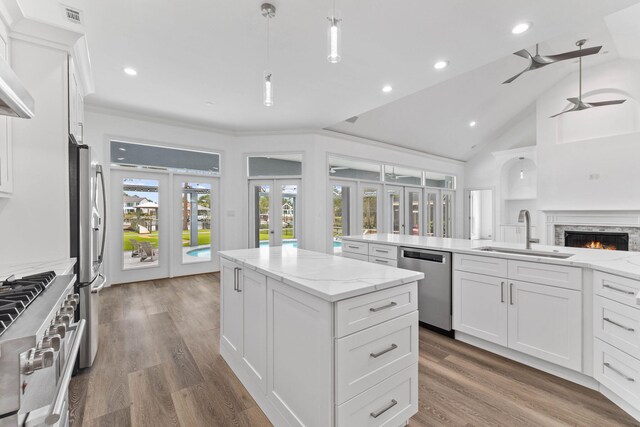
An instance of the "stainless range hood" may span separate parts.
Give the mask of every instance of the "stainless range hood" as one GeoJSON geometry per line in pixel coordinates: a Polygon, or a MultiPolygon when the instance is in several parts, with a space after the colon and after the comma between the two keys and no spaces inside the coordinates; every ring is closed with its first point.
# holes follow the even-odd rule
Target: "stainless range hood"
{"type": "Polygon", "coordinates": [[[0,115],[4,115],[29,119],[34,116],[34,100],[22,84],[7,62],[0,58],[0,115]]]}

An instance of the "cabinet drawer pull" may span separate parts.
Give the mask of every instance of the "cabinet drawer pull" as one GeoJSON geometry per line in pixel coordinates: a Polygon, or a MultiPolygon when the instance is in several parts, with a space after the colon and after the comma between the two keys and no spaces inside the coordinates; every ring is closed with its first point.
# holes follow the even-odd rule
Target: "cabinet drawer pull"
{"type": "Polygon", "coordinates": [[[500,290],[501,296],[500,294],[501,299],[501,303],[504,303],[504,288],[505,282],[501,282],[501,286],[500,290]]]}
{"type": "Polygon", "coordinates": [[[389,250],[374,249],[375,252],[385,253],[389,253],[389,250]]]}
{"type": "Polygon", "coordinates": [[[370,356],[374,358],[377,358],[393,350],[398,348],[399,347],[395,344],[392,344],[390,347],[379,352],[375,353],[370,353],[370,356]]]}
{"type": "Polygon", "coordinates": [[[380,259],[378,258],[374,258],[374,261],[378,263],[388,264],[390,262],[387,260],[380,259]]]}
{"type": "Polygon", "coordinates": [[[359,246],[347,245],[348,248],[353,249],[360,249],[360,247],[359,246]]]}
{"type": "Polygon", "coordinates": [[[606,288],[629,295],[633,295],[636,293],[633,291],[629,291],[619,288],[609,285],[605,284],[604,283],[603,288],[606,288]]]}
{"type": "Polygon", "coordinates": [[[398,402],[394,399],[393,398],[389,404],[388,404],[383,408],[377,411],[369,413],[371,414],[369,415],[375,419],[386,412],[396,405],[397,405],[398,402]]]}
{"type": "Polygon", "coordinates": [[[635,382],[635,379],[629,377],[625,374],[611,366],[608,362],[604,362],[603,365],[607,367],[611,370],[624,378],[628,381],[633,382],[635,382]]]}
{"type": "Polygon", "coordinates": [[[611,320],[611,319],[605,317],[603,320],[609,323],[614,325],[631,332],[635,331],[635,329],[633,328],[628,327],[616,322],[611,320]]]}
{"type": "Polygon", "coordinates": [[[391,308],[397,305],[397,303],[393,302],[392,302],[388,304],[380,307],[374,308],[370,308],[370,312],[376,312],[387,309],[391,308]]]}

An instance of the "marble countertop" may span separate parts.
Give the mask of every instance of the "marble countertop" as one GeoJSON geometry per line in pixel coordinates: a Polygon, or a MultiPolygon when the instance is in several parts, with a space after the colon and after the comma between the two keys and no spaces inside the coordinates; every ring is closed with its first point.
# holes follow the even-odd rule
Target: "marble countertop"
{"type": "Polygon", "coordinates": [[[268,247],[263,248],[223,251],[219,252],[221,257],[234,262],[246,268],[251,269],[303,291],[331,302],[369,293],[422,279],[425,274],[417,272],[380,265],[326,254],[288,247],[268,247]]]}
{"type": "Polygon", "coordinates": [[[11,275],[15,275],[16,279],[25,276],[50,271],[54,271],[58,275],[64,275],[73,273],[73,268],[76,262],[76,258],[66,258],[58,260],[42,262],[31,262],[22,264],[4,265],[0,265],[0,280],[4,280],[11,275]]]}
{"type": "Polygon", "coordinates": [[[570,258],[562,259],[481,251],[477,248],[492,246],[513,249],[524,249],[524,245],[486,240],[474,241],[463,239],[444,238],[388,234],[369,235],[345,236],[343,240],[359,241],[369,243],[392,244],[398,246],[406,246],[445,251],[456,253],[464,253],[483,256],[533,261],[542,263],[582,267],[622,276],[640,281],[640,252],[614,251],[577,248],[532,244],[532,250],[574,254],[570,258]]]}

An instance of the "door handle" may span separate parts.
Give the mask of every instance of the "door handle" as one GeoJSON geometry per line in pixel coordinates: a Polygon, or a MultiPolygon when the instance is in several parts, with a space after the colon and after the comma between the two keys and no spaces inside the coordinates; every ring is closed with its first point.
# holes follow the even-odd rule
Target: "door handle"
{"type": "Polygon", "coordinates": [[[509,288],[509,294],[510,304],[513,305],[514,305],[513,298],[513,283],[510,283],[509,288]]]}
{"type": "Polygon", "coordinates": [[[236,291],[238,292],[242,292],[241,288],[240,287],[240,273],[242,269],[237,267],[235,268],[237,269],[236,276],[236,291]]]}
{"type": "Polygon", "coordinates": [[[238,267],[234,267],[234,276],[233,278],[234,282],[234,286],[233,290],[236,291],[238,290],[238,273],[239,269],[238,267]]]}
{"type": "Polygon", "coordinates": [[[504,303],[504,286],[505,282],[503,281],[500,286],[500,295],[501,303],[504,303]]]}

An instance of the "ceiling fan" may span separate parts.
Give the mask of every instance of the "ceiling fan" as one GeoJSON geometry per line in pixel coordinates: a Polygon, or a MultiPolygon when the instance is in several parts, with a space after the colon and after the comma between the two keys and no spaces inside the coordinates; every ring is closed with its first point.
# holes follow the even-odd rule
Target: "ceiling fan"
{"type": "MultiPolygon", "coordinates": [[[[591,108],[611,105],[615,105],[624,103],[627,99],[595,102],[586,103],[582,101],[582,57],[580,57],[579,64],[579,98],[567,98],[568,101],[575,105],[569,109],[549,117],[553,118],[565,113],[576,111],[579,111],[591,108]]],[[[581,50],[586,40],[582,39],[575,43],[581,50]]]]}
{"type": "Polygon", "coordinates": [[[529,66],[519,73],[502,83],[505,84],[511,83],[521,75],[526,72],[538,69],[557,62],[595,54],[601,50],[602,46],[591,47],[583,50],[581,49],[567,52],[555,55],[544,56],[539,54],[538,44],[536,44],[536,53],[533,57],[528,51],[524,49],[514,53],[516,55],[526,59],[529,61],[529,66]]]}
{"type": "Polygon", "coordinates": [[[395,180],[406,178],[411,178],[411,176],[405,175],[396,175],[395,171],[395,167],[392,167],[392,172],[387,174],[387,175],[390,179],[395,180]]]}

